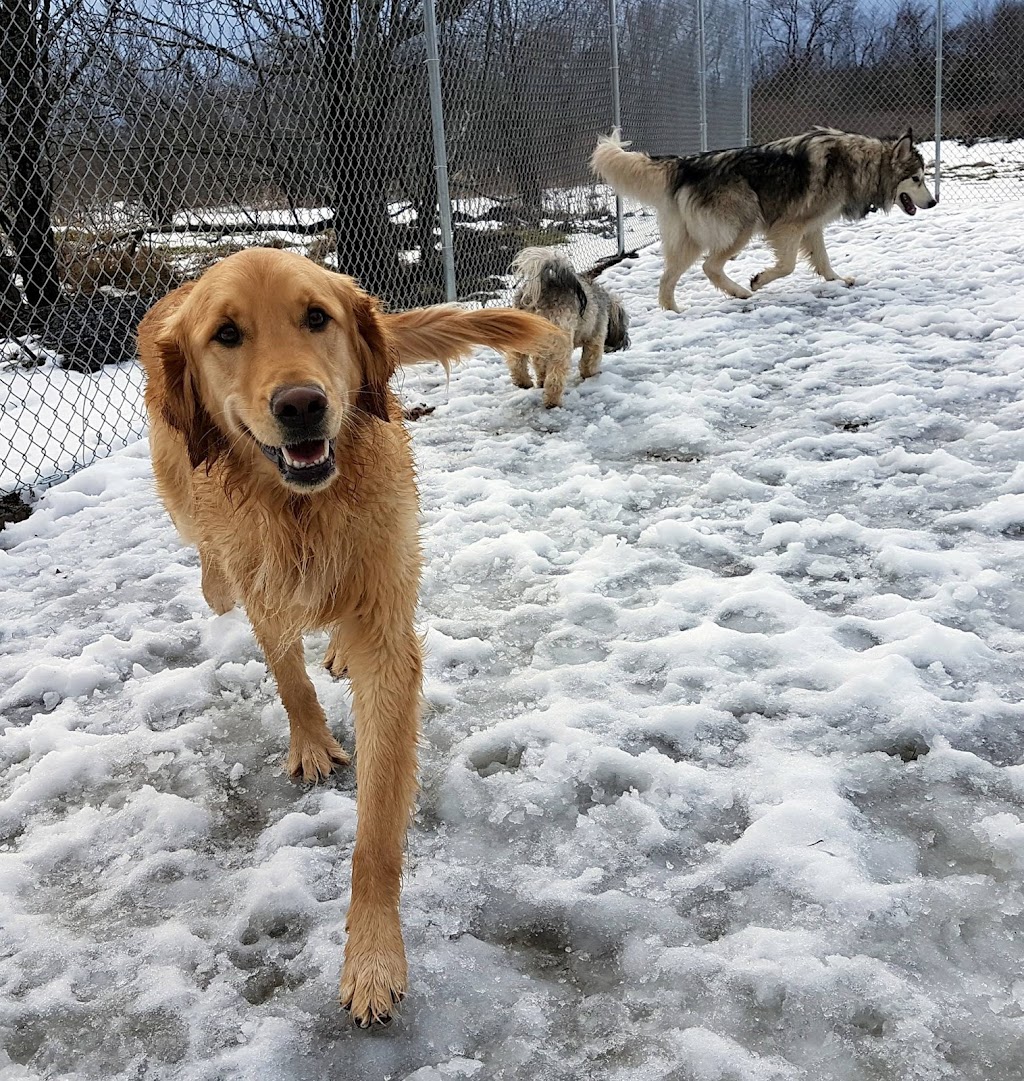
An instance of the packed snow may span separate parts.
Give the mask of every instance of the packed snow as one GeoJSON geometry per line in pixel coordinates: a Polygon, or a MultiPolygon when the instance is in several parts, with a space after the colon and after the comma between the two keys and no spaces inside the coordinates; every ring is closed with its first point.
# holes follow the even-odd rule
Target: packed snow
{"type": "MultiPolygon", "coordinates": [[[[1024,679],[1024,338],[1022,202],[872,218],[828,232],[833,264],[857,285],[823,284],[803,269],[744,302],[718,294],[696,269],[680,283],[681,315],[657,309],[658,246],[604,273],[632,314],[632,348],[607,358],[601,376],[568,388],[562,410],[543,411],[538,391],[513,388],[500,357],[483,352],[451,374],[416,368],[399,381],[404,403],[435,408],[411,424],[420,480],[426,565],[419,619],[428,652],[419,808],[410,832],[403,910],[412,992],[389,1029],[357,1031],[336,1005],[355,820],[353,774],[305,788],[281,774],[288,724],[242,612],[215,617],[202,602],[196,553],[181,545],[156,498],[144,440],[92,465],[44,494],[30,519],[0,532],[0,892],[0,1078],[345,1081],[1019,1081],[1024,1060],[1024,679]]],[[[320,669],[326,638],[306,642],[312,677],[342,742],[353,742],[347,687],[320,669]]],[[[738,281],[765,265],[765,249],[752,247],[733,264],[738,281]]]]}

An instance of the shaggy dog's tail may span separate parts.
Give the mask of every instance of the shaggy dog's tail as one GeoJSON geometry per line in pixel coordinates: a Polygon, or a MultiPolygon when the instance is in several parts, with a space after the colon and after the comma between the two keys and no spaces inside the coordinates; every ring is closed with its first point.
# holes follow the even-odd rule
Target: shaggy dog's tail
{"type": "Polygon", "coordinates": [[[604,346],[605,352],[613,352],[625,349],[630,345],[630,339],[628,333],[628,314],[619,300],[609,294],[610,305],[609,309],[608,324],[604,346]]]}
{"type": "Polygon", "coordinates": [[[630,144],[621,140],[618,128],[609,135],[600,137],[591,159],[591,167],[594,172],[613,187],[618,193],[635,199],[647,205],[658,206],[666,200],[670,193],[670,183],[675,164],[673,159],[656,160],[644,153],[626,150],[630,144]]]}

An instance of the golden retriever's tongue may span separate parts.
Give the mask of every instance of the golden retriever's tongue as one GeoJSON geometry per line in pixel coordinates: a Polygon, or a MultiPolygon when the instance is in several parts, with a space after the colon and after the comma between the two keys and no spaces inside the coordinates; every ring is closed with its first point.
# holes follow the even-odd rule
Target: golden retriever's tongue
{"type": "Polygon", "coordinates": [[[306,467],[316,465],[325,460],[329,452],[329,446],[327,440],[316,440],[312,441],[306,441],[281,447],[285,463],[292,467],[306,467]]]}

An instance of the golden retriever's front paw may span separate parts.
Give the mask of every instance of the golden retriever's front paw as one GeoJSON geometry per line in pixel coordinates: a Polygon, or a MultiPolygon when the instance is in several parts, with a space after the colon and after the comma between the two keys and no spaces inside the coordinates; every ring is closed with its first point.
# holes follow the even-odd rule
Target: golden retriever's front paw
{"type": "Polygon", "coordinates": [[[339,998],[342,1008],[347,1010],[359,1027],[366,1028],[373,1024],[390,1024],[395,1007],[403,1000],[407,990],[407,967],[401,935],[395,916],[395,927],[373,946],[371,937],[350,934],[340,986],[339,998]]]}
{"type": "Polygon", "coordinates": [[[336,765],[347,765],[350,761],[350,756],[333,737],[326,732],[323,737],[315,739],[299,739],[292,735],[287,762],[287,772],[294,778],[310,783],[315,783],[329,776],[336,765]]]}
{"type": "Polygon", "coordinates": [[[347,663],[340,648],[330,644],[324,658],[324,667],[336,678],[344,677],[348,673],[347,663]]]}

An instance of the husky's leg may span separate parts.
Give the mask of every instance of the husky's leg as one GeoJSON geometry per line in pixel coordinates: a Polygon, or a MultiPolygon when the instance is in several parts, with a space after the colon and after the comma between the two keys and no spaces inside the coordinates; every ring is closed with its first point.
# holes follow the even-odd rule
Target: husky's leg
{"type": "MultiPolygon", "coordinates": [[[[563,339],[544,356],[543,401],[545,407],[550,408],[560,406],[565,384],[568,374],[573,348],[571,335],[565,334],[563,339]]],[[[540,369],[540,358],[538,358],[538,372],[540,369]]]]}
{"type": "Polygon", "coordinates": [[[513,383],[518,387],[526,389],[531,388],[533,384],[528,367],[528,355],[521,353],[511,353],[506,356],[506,360],[513,383]]]}
{"type": "Polygon", "coordinates": [[[664,310],[678,311],[675,301],[675,288],[681,276],[700,256],[701,249],[688,234],[677,210],[673,210],[670,214],[659,213],[658,218],[663,251],[664,268],[659,287],[659,304],[664,310]]]}
{"type": "Polygon", "coordinates": [[[828,281],[842,281],[848,286],[854,285],[854,279],[850,277],[844,277],[836,273],[831,265],[824,241],[823,230],[819,227],[813,227],[805,231],[801,243],[801,250],[806,255],[814,271],[828,281]]]}
{"type": "Polygon", "coordinates": [[[749,290],[738,284],[724,273],[724,267],[725,263],[736,256],[750,241],[753,231],[748,229],[740,233],[728,247],[712,252],[703,263],[703,269],[705,274],[715,287],[732,296],[742,299],[748,298],[753,294],[749,290]]]}
{"type": "Polygon", "coordinates": [[[766,240],[775,253],[776,259],[775,265],[762,271],[751,279],[751,290],[757,290],[774,280],[791,274],[795,268],[802,234],[797,228],[789,227],[767,235],[766,240]]]}

